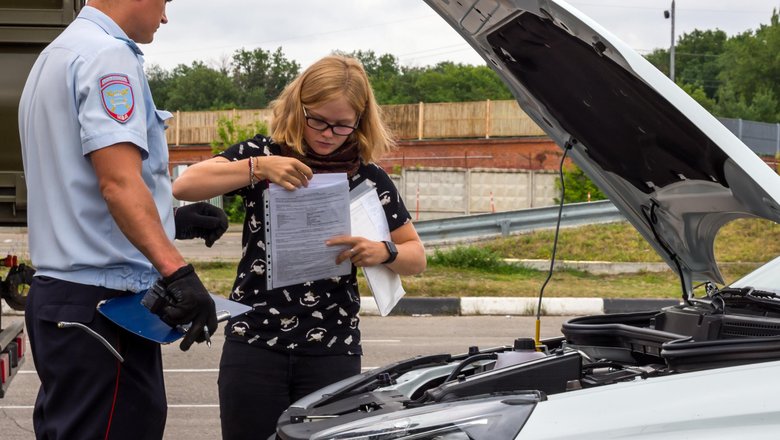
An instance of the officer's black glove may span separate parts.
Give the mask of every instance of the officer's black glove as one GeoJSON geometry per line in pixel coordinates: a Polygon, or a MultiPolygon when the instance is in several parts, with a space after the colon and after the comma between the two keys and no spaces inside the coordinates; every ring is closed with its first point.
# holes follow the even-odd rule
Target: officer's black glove
{"type": "Polygon", "coordinates": [[[167,323],[172,326],[181,325],[191,323],[180,345],[181,350],[187,351],[194,341],[199,343],[209,340],[209,336],[215,332],[218,324],[216,315],[215,304],[213,300],[195,272],[193,266],[188,264],[167,277],[161,278],[160,283],[164,288],[167,300],[156,313],[167,323]]]}
{"type": "Polygon", "coordinates": [[[174,214],[176,234],[175,239],[185,239],[200,238],[204,239],[207,247],[211,247],[215,241],[221,237],[228,227],[228,218],[222,209],[205,202],[198,202],[177,208],[174,214]]]}

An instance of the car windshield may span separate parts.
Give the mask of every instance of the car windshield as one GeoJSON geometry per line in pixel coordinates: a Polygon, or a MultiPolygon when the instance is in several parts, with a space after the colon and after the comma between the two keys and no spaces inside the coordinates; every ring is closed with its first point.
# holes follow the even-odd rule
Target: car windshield
{"type": "Polygon", "coordinates": [[[767,263],[740,279],[729,286],[735,288],[750,287],[759,290],[771,292],[780,294],[780,256],[767,263]]]}

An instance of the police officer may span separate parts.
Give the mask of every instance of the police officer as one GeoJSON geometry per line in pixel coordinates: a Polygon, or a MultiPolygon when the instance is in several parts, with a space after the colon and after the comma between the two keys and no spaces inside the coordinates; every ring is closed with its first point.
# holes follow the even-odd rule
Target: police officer
{"type": "MultiPolygon", "coordinates": [[[[193,323],[180,346],[183,351],[207,338],[217,325],[214,303],[191,266],[187,264],[172,243],[175,229],[164,122],[172,114],[156,109],[144,74],[139,43],[150,43],[159,25],[167,23],[166,0],[91,0],[72,24],[40,54],[28,78],[19,106],[19,121],[28,194],[28,226],[31,260],[37,271],[27,299],[26,320],[34,362],[41,384],[33,415],[37,439],[162,439],[167,411],[160,347],[120,329],[95,312],[98,301],[149,288],[158,278],[179,303],[164,311],[166,321],[174,324],[193,323]],[[57,328],[62,320],[85,324],[106,338],[125,359],[121,364],[96,340],[78,328],[57,328]]],[[[211,242],[224,231],[225,219],[218,219],[217,226],[182,224],[180,238],[199,236],[211,242]]],[[[178,210],[184,220],[209,218],[213,213],[200,211],[178,210]]]]}

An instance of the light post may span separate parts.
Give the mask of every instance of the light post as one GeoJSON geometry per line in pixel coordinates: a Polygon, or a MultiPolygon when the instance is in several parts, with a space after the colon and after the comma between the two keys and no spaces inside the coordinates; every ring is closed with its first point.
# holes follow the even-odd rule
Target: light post
{"type": "Polygon", "coordinates": [[[664,17],[667,19],[671,18],[671,36],[670,59],[670,78],[674,83],[675,79],[675,0],[672,0],[671,6],[671,10],[664,10],[664,17]]]}

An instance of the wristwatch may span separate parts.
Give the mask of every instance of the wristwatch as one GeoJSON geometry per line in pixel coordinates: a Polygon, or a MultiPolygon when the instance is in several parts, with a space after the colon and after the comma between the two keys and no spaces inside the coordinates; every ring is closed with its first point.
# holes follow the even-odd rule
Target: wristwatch
{"type": "Polygon", "coordinates": [[[396,245],[391,241],[383,241],[383,242],[386,247],[389,254],[389,257],[381,264],[388,264],[392,263],[396,259],[398,255],[398,251],[396,245]]]}

